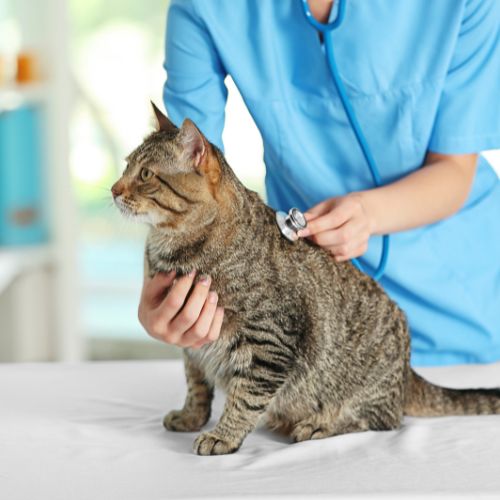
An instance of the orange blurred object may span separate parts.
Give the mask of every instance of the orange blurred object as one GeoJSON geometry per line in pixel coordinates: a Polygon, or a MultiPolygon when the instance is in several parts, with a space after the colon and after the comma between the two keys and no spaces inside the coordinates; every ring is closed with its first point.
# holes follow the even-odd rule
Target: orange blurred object
{"type": "Polygon", "coordinates": [[[21,84],[26,83],[30,83],[39,80],[38,59],[36,55],[32,53],[28,52],[20,52],[17,57],[17,66],[16,81],[21,84]]]}
{"type": "Polygon", "coordinates": [[[0,86],[5,84],[7,80],[7,63],[5,57],[0,54],[0,86]]]}

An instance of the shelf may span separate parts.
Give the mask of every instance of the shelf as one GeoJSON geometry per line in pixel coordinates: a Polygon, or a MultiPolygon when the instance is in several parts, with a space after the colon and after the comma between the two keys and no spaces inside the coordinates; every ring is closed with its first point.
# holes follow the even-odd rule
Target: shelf
{"type": "Polygon", "coordinates": [[[17,84],[5,86],[0,86],[0,113],[13,110],[27,104],[34,104],[42,103],[46,100],[48,92],[48,86],[43,83],[32,83],[30,84],[17,84]]]}
{"type": "Polygon", "coordinates": [[[38,245],[40,246],[12,247],[0,247],[0,295],[18,275],[28,270],[51,263],[54,257],[54,252],[50,245],[38,245]]]}

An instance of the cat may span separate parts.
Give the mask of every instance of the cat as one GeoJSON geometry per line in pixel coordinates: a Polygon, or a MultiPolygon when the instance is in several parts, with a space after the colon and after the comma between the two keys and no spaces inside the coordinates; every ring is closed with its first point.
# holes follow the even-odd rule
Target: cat
{"type": "Polygon", "coordinates": [[[369,430],[399,429],[404,415],[421,416],[500,414],[500,389],[452,390],[430,384],[410,369],[410,339],[406,316],[377,283],[348,262],[337,263],[328,252],[304,238],[294,243],[282,237],[275,220],[275,212],[238,180],[219,149],[208,141],[192,121],[187,118],[179,129],[154,105],[159,128],[127,157],[128,164],[122,176],[113,187],[115,202],[123,213],[147,223],[150,227],[145,250],[145,272],[151,276],[175,269],[180,276],[194,269],[210,276],[225,311],[220,338],[198,349],[183,349],[188,391],[183,409],[169,412],[163,424],[170,431],[199,431],[209,420],[214,386],[220,386],[227,394],[222,416],[214,429],[199,434],[194,443],[194,452],[202,456],[234,453],[262,418],[270,428],[290,436],[295,442],[369,430]]]}

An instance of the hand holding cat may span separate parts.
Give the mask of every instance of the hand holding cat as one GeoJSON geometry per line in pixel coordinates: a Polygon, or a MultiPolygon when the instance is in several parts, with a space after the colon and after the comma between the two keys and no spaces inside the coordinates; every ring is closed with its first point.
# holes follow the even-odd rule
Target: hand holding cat
{"type": "Polygon", "coordinates": [[[328,250],[334,257],[337,262],[345,261],[362,255],[368,249],[368,241],[374,225],[367,212],[362,202],[362,196],[358,193],[352,193],[346,196],[330,198],[312,207],[304,214],[308,223],[307,228],[298,232],[299,237],[307,237],[318,245],[328,250]]]}
{"type": "Polygon", "coordinates": [[[209,290],[211,281],[209,276],[202,276],[194,285],[195,271],[176,279],[175,271],[166,274],[160,273],[151,278],[146,277],[144,283],[140,301],[138,315],[140,323],[153,338],[183,347],[197,348],[218,338],[222,323],[224,312],[222,307],[217,307],[218,296],[216,292],[209,290]]]}

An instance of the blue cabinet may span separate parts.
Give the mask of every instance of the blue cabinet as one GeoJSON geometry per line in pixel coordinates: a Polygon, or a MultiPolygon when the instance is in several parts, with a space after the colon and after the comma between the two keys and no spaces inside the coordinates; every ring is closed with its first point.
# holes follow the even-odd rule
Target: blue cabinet
{"type": "Polygon", "coordinates": [[[48,234],[48,226],[47,222],[44,165],[44,152],[42,146],[42,123],[41,110],[36,106],[26,106],[10,111],[0,111],[0,245],[17,245],[41,243],[47,240],[48,234]]]}

